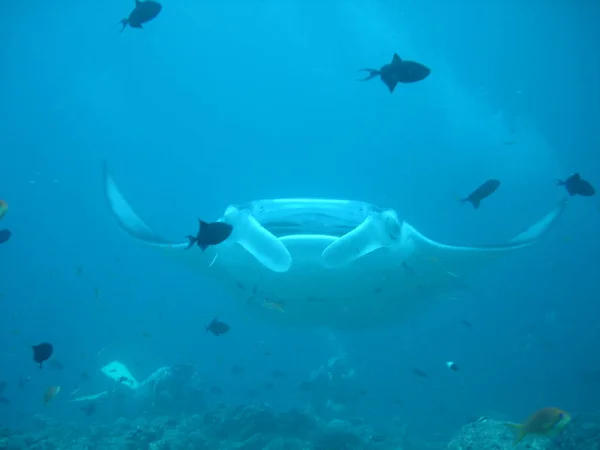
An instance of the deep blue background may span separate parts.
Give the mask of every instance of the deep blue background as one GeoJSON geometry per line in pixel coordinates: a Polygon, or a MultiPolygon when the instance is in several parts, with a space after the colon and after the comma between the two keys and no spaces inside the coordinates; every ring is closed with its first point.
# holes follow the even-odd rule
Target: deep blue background
{"type": "Polygon", "coordinates": [[[401,418],[415,435],[451,432],[470,418],[485,414],[517,421],[539,407],[558,406],[576,414],[598,406],[600,383],[582,384],[581,373],[598,368],[599,200],[573,198],[559,227],[539,245],[508,258],[472,277],[468,291],[397,330],[353,334],[289,331],[248,319],[242,306],[223,296],[218,288],[136,244],[117,230],[101,195],[101,161],[107,158],[126,197],[158,232],[177,238],[191,232],[197,216],[216,219],[229,204],[262,198],[308,196],[358,199],[397,209],[403,218],[437,241],[460,244],[502,242],[549,211],[564,193],[553,181],[576,171],[600,187],[599,135],[600,103],[600,6],[597,2],[537,1],[476,2],[341,0],[315,1],[165,1],[161,15],[144,30],[127,29],[120,35],[118,21],[132,9],[130,1],[76,2],[4,2],[0,6],[0,195],[11,207],[1,226],[12,229],[13,239],[0,247],[0,379],[7,380],[11,406],[0,405],[0,423],[25,425],[34,413],[83,421],[80,412],[67,402],[84,369],[95,376],[86,392],[107,387],[98,367],[116,357],[132,365],[138,379],[162,365],[191,361],[225,390],[228,402],[247,401],[243,391],[267,378],[274,367],[290,373],[275,392],[260,398],[282,408],[303,405],[295,385],[339,350],[347,351],[360,381],[370,392],[360,413],[373,422],[401,418]],[[358,67],[380,67],[394,52],[432,67],[432,76],[419,84],[399,86],[392,96],[379,81],[356,83],[358,67]],[[27,345],[44,340],[53,342],[66,371],[36,370],[27,345]],[[492,176],[503,181],[502,187],[477,212],[455,201],[492,176]],[[233,326],[231,334],[216,340],[203,329],[216,312],[233,326]],[[59,397],[45,409],[40,401],[45,388],[53,383],[64,387],[59,397]],[[249,374],[234,380],[228,369],[234,363],[246,365],[249,374]],[[247,350],[253,341],[275,352],[271,358],[247,350]],[[33,377],[26,391],[18,391],[14,383],[20,374],[33,377]],[[459,362],[463,370],[454,374],[443,366],[448,358],[459,362]],[[416,365],[431,374],[428,379],[417,378],[409,372],[416,365]],[[459,324],[462,318],[474,323],[471,332],[459,324]]]}

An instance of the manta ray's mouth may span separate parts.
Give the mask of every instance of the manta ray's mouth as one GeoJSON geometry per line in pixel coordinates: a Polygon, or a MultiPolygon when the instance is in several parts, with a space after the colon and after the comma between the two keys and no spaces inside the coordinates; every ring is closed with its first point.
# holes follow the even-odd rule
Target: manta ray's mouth
{"type": "Polygon", "coordinates": [[[317,199],[275,199],[273,200],[261,200],[237,206],[238,209],[248,211],[265,229],[278,238],[297,235],[323,235],[338,238],[352,231],[373,213],[381,212],[380,208],[365,202],[341,200],[317,199]]]}
{"type": "Polygon", "coordinates": [[[292,264],[292,258],[281,238],[327,237],[333,241],[322,251],[321,260],[324,267],[333,268],[345,266],[357,259],[382,247],[392,247],[400,245],[402,223],[395,212],[391,210],[382,210],[367,203],[354,201],[314,199],[280,199],[276,200],[263,200],[240,206],[229,206],[222,220],[233,226],[234,231],[230,240],[238,243],[266,267],[277,272],[286,272],[292,264]]]}

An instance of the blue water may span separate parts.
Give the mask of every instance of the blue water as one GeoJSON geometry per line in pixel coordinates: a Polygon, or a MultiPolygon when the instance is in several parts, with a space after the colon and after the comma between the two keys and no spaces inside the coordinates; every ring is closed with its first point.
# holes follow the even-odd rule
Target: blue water
{"type": "Polygon", "coordinates": [[[376,424],[399,418],[416,437],[433,431],[449,435],[470,419],[486,414],[517,421],[544,405],[582,413],[598,406],[600,383],[582,384],[581,373],[598,369],[598,294],[600,209],[597,198],[572,198],[559,226],[539,244],[491,266],[470,278],[468,290],[409,323],[392,330],[352,333],[289,330],[259,322],[213,284],[134,243],[118,230],[103,199],[101,179],[102,160],[108,160],[131,204],[159,233],[178,239],[194,230],[198,215],[215,221],[229,204],[276,197],[324,197],[363,200],[394,209],[424,234],[444,243],[473,244],[505,241],[542,216],[566,193],[554,181],[576,171],[600,187],[598,122],[600,118],[600,3],[588,2],[478,2],[335,0],[325,2],[286,0],[199,2],[165,0],[162,13],[143,30],[119,30],[118,21],[129,13],[133,2],[4,2],[0,7],[0,197],[11,206],[0,227],[12,230],[12,239],[0,247],[0,380],[5,380],[11,405],[0,405],[0,424],[26,428],[33,415],[42,414],[63,421],[115,420],[108,409],[89,420],[69,401],[69,394],[82,385],[81,371],[92,374],[86,391],[103,390],[110,384],[98,369],[113,358],[127,362],[141,379],[161,366],[190,362],[225,391],[225,402],[247,403],[246,389],[264,381],[276,367],[288,373],[276,391],[262,393],[258,399],[283,410],[300,404],[297,385],[333,355],[346,351],[358,385],[369,391],[355,413],[376,424]],[[430,66],[432,75],[420,83],[398,86],[392,96],[379,80],[357,83],[359,67],[378,67],[390,61],[394,52],[430,66]],[[455,201],[489,178],[502,179],[502,187],[476,211],[455,201]],[[50,340],[65,370],[36,369],[28,345],[50,340]],[[216,313],[233,327],[229,335],[216,339],[203,329],[216,313]],[[42,405],[43,391],[52,384],[63,388],[51,405],[42,405]],[[246,366],[245,377],[234,377],[228,370],[233,363],[246,366]],[[23,392],[15,384],[20,375],[32,378],[23,392]],[[250,349],[256,343],[274,353],[270,358],[250,349]],[[450,372],[443,363],[457,360],[462,371],[450,372]],[[413,366],[428,372],[428,379],[413,376],[413,366]],[[472,331],[459,324],[462,319],[474,324],[472,331]]]}

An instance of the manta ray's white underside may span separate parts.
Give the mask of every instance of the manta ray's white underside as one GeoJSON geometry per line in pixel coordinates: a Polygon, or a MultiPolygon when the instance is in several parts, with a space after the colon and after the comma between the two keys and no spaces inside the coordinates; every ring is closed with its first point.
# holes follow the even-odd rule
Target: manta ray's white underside
{"type": "Polygon", "coordinates": [[[111,211],[122,229],[141,242],[156,247],[222,285],[229,294],[264,319],[287,325],[302,326],[324,326],[334,329],[356,330],[377,328],[402,322],[447,296],[465,282],[461,279],[483,264],[501,255],[534,244],[558,219],[566,205],[564,201],[534,225],[505,244],[473,247],[460,247],[441,244],[428,239],[407,223],[400,220],[394,210],[384,210],[365,202],[315,199],[285,199],[256,201],[245,205],[230,206],[220,220],[232,224],[234,231],[226,241],[203,252],[196,247],[186,250],[187,241],[171,242],[156,235],[137,215],[125,200],[105,166],[104,175],[104,189],[111,211]]]}

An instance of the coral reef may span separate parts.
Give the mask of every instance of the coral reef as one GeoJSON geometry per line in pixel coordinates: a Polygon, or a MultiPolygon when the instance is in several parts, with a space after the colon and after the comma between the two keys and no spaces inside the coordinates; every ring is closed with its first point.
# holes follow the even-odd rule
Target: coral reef
{"type": "Polygon", "coordinates": [[[86,450],[199,450],[219,449],[254,450],[426,450],[506,450],[510,449],[547,450],[566,450],[575,449],[600,450],[600,415],[593,417],[581,417],[560,435],[554,438],[528,438],[513,448],[512,443],[514,435],[503,423],[484,418],[464,426],[448,443],[407,440],[404,427],[396,425],[383,432],[376,433],[372,427],[361,419],[324,421],[294,409],[284,413],[278,412],[265,405],[251,405],[228,406],[224,404],[217,404],[207,408],[203,414],[180,415],[176,418],[167,416],[139,417],[134,420],[118,419],[110,424],[72,425],[66,426],[41,416],[34,416],[35,431],[27,433],[0,428],[0,450],[46,450],[63,449],[86,450]]]}
{"type": "Polygon", "coordinates": [[[507,450],[512,449],[517,450],[521,449],[536,450],[576,450],[580,449],[591,450],[600,450],[600,414],[589,416],[578,416],[568,427],[565,431],[555,437],[541,437],[527,436],[517,445],[513,447],[514,432],[501,422],[483,418],[475,422],[465,425],[453,438],[447,446],[447,450],[507,450]]]}
{"type": "MultiPolygon", "coordinates": [[[[447,446],[447,450],[506,450],[518,448],[513,446],[513,441],[515,437],[514,431],[506,427],[504,422],[495,421],[485,418],[480,418],[482,419],[466,425],[455,435],[447,446]]],[[[550,440],[541,438],[539,439],[529,439],[525,440],[519,445],[530,450],[550,450],[550,440]]]]}

